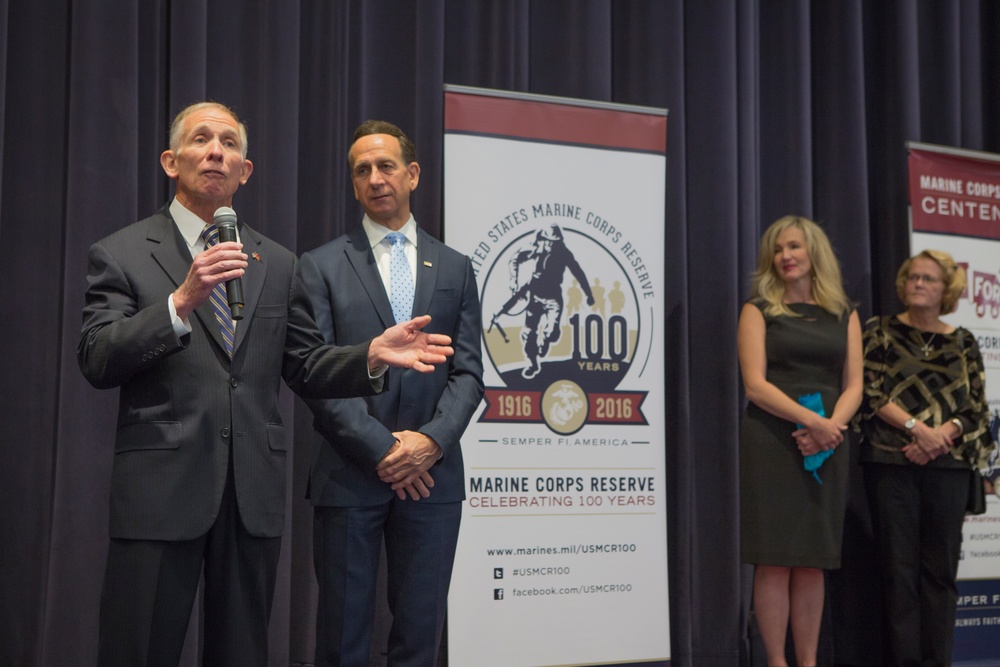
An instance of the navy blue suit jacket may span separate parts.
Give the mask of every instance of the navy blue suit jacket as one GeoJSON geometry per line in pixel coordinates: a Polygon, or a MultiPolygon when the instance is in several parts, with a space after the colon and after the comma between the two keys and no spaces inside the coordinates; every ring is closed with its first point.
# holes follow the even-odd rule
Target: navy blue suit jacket
{"type": "MultiPolygon", "coordinates": [[[[348,507],[380,504],[395,496],[389,485],[379,479],[375,467],[395,443],[392,431],[414,430],[433,438],[443,450],[443,457],[429,472],[435,482],[430,497],[419,502],[458,502],[465,498],[464,469],[460,438],[483,397],[480,302],[471,260],[418,229],[417,261],[413,315],[431,314],[432,320],[425,331],[450,335],[456,354],[432,373],[391,369],[384,393],[366,398],[309,401],[317,431],[326,439],[315,450],[311,468],[308,495],[314,506],[348,507]]],[[[367,237],[361,224],[352,232],[303,255],[298,265],[299,279],[312,302],[317,324],[329,343],[346,346],[367,341],[394,323],[392,310],[367,237]]]]}

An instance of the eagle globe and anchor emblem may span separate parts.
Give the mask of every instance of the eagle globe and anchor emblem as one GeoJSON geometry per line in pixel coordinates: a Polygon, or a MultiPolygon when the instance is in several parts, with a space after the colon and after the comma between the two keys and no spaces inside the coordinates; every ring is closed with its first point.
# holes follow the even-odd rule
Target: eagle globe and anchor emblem
{"type": "Polygon", "coordinates": [[[640,337],[640,312],[637,296],[624,267],[606,247],[587,234],[554,223],[519,236],[505,246],[486,274],[481,297],[484,316],[484,349],[505,387],[486,387],[486,407],[479,422],[544,423],[560,436],[575,433],[587,424],[647,424],[640,407],[647,392],[615,389],[633,366],[640,337]]]}

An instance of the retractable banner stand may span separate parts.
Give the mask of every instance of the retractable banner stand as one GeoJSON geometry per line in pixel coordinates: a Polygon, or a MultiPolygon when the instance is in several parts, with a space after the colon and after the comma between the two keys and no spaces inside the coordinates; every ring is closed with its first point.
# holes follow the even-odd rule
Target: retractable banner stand
{"type": "MultiPolygon", "coordinates": [[[[996,441],[1000,427],[1000,155],[909,142],[909,176],[912,254],[929,248],[949,252],[967,272],[967,290],[961,295],[956,313],[944,317],[951,324],[964,327],[974,334],[983,357],[986,374],[986,391],[992,415],[991,431],[996,441]]],[[[987,511],[984,515],[966,516],[958,578],[959,596],[954,653],[955,664],[982,665],[1000,665],[1000,498],[996,493],[999,473],[994,459],[994,468],[986,473],[987,511]]]]}
{"type": "Polygon", "coordinates": [[[663,329],[666,110],[448,86],[445,90],[444,177],[444,234],[446,243],[473,258],[482,304],[486,399],[463,438],[467,492],[448,610],[448,654],[451,667],[602,665],[668,665],[670,660],[666,526],[663,329]]]}

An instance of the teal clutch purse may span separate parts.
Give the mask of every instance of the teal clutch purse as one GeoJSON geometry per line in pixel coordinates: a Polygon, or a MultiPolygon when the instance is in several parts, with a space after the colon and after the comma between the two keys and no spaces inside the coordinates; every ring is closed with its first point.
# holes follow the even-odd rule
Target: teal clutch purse
{"type": "MultiPolygon", "coordinates": [[[[818,483],[822,484],[822,481],[818,474],[818,470],[823,464],[836,450],[823,450],[813,454],[804,456],[803,463],[804,469],[812,474],[818,483]]],[[[801,396],[797,399],[799,404],[814,412],[824,417],[826,416],[820,393],[814,392],[801,396]]],[[[798,424],[798,428],[803,428],[803,424],[798,424]]]]}

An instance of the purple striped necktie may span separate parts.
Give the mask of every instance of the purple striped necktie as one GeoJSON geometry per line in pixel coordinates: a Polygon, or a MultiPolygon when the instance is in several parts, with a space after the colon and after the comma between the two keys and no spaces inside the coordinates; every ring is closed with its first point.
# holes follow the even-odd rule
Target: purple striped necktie
{"type": "MultiPolygon", "coordinates": [[[[234,324],[231,311],[228,304],[224,283],[219,283],[214,288],[210,296],[210,300],[217,321],[218,321],[227,352],[229,357],[232,358],[234,349],[235,333],[234,324]]],[[[201,235],[206,244],[206,249],[219,243],[219,231],[215,224],[209,224],[203,231],[201,235]]]]}

